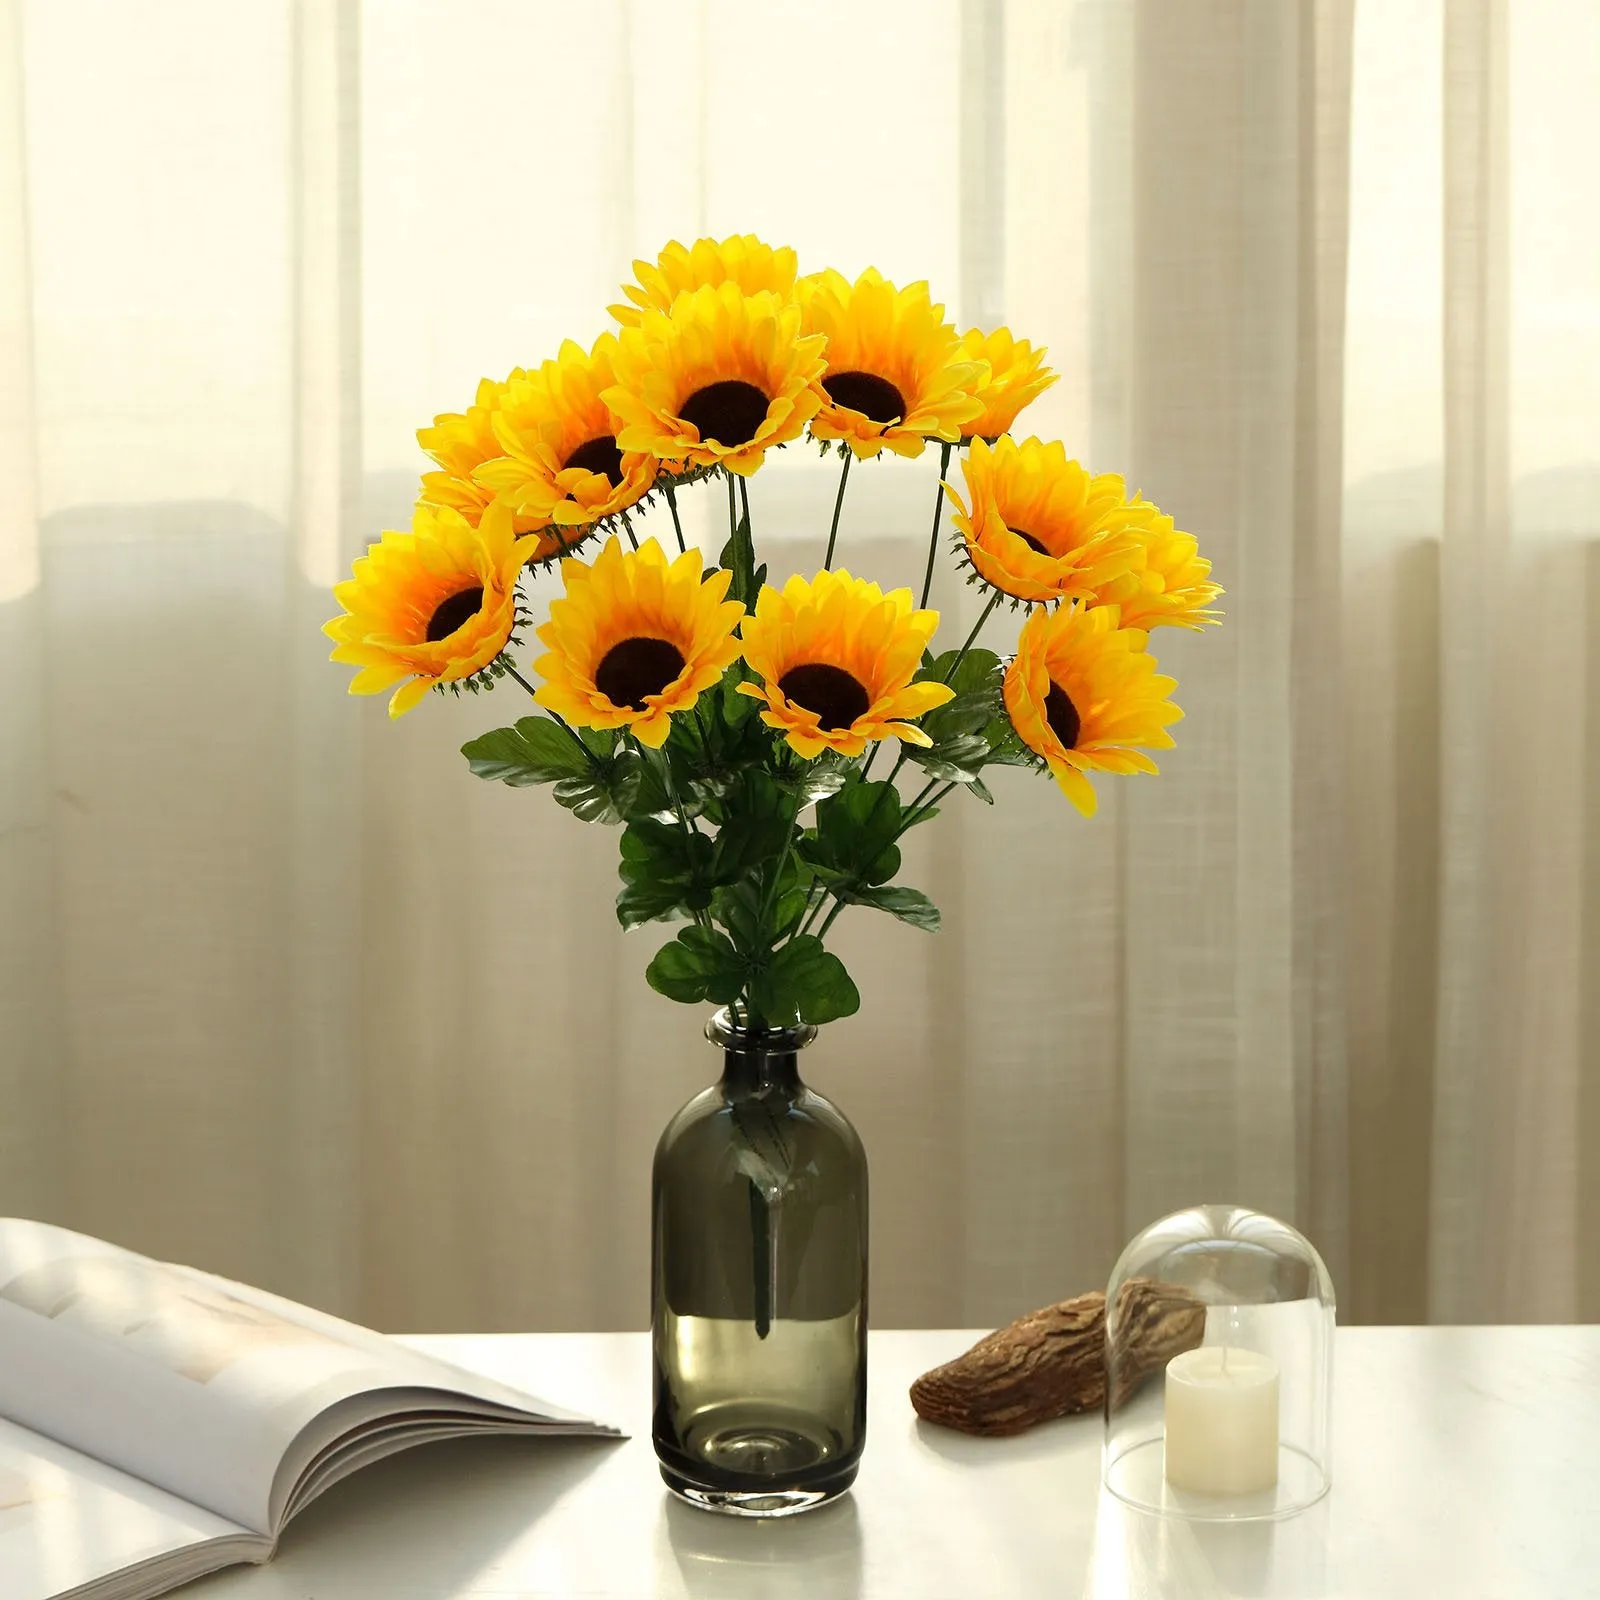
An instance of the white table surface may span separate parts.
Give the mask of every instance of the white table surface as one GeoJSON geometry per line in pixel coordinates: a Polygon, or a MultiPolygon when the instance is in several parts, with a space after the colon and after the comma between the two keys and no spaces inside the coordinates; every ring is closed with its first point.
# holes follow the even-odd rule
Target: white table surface
{"type": "Polygon", "coordinates": [[[1320,1505],[1282,1524],[1198,1527],[1137,1515],[1099,1493],[1099,1416],[1065,1419],[1013,1440],[977,1441],[919,1422],[905,1394],[914,1376],[966,1349],[976,1332],[875,1332],[871,1335],[869,1433],[861,1472],[852,1494],[816,1512],[769,1524],[709,1515],[669,1498],[657,1474],[649,1438],[649,1360],[646,1334],[427,1337],[408,1341],[630,1431],[627,1442],[485,1439],[434,1444],[366,1470],[331,1491],[293,1522],[272,1565],[220,1573],[183,1592],[200,1600],[589,1600],[905,1597],[909,1600],[1121,1600],[1268,1597],[1428,1600],[1572,1600],[1600,1595],[1600,1328],[1339,1329],[1336,1346],[1334,1489],[1320,1505]]]}

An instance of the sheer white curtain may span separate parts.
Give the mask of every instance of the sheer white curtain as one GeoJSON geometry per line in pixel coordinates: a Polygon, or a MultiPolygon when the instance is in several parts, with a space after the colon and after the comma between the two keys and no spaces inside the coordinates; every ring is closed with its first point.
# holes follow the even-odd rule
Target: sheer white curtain
{"type": "MultiPolygon", "coordinates": [[[[630,261],[671,238],[754,229],[820,263],[928,279],[962,324],[1002,320],[1049,347],[1063,378],[1026,421],[1102,470],[1121,470],[1201,537],[1229,591],[1225,630],[1157,643],[1189,715],[1161,778],[1109,786],[1093,823],[1017,773],[992,811],[954,803],[909,853],[908,872],[946,911],[938,938],[861,915],[838,925],[867,1004],[814,1047],[813,1074],[859,1121],[873,1162],[876,1321],[985,1324],[1101,1280],[1125,1237],[1165,1208],[1236,1196],[1295,1219],[1323,1245],[1356,1318],[1600,1317],[1600,1267],[1581,1230],[1600,1222],[1600,845],[1600,268],[1591,152],[1600,136],[1600,22],[1560,0],[1052,0],[859,6],[441,4],[439,0],[0,0],[0,985],[0,1204],[246,1277],[390,1327],[635,1327],[645,1320],[649,1151],[666,1116],[714,1070],[695,1018],[642,985],[652,939],[614,926],[614,835],[466,773],[458,744],[520,709],[509,695],[429,703],[393,727],[325,661],[326,587],[381,528],[403,524],[421,465],[413,430],[493,376],[596,332],[630,261]]],[[[937,474],[935,457],[853,473],[843,536],[850,565],[902,583],[919,577],[937,474]]],[[[756,520],[774,568],[818,559],[833,474],[792,450],[751,483],[756,520]]],[[[958,627],[976,615],[952,573],[935,592],[958,627]]]]}

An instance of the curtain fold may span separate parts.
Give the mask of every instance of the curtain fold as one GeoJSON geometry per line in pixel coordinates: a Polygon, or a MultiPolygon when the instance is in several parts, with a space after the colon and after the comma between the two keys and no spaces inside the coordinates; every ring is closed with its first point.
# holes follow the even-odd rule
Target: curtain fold
{"type": "Polygon", "coordinates": [[[1499,0],[1452,0],[1444,12],[1443,528],[1440,549],[1440,979],[1430,1251],[1440,1270],[1431,1276],[1430,1312],[1460,1319],[1495,1276],[1489,1261],[1505,1255],[1503,1167],[1488,1156],[1498,1070],[1515,1069],[1493,980],[1508,954],[1498,907],[1508,858],[1494,848],[1494,716],[1484,717],[1487,706],[1512,713],[1515,698],[1507,693],[1499,616],[1510,578],[1508,332],[1506,18],[1499,0]]]}
{"type": "MultiPolygon", "coordinates": [[[[1049,348],[1061,378],[1020,424],[1146,492],[1199,537],[1227,591],[1224,628],[1152,642],[1187,714],[1159,778],[1106,784],[1087,823],[1048,784],[1003,771],[992,811],[959,794],[907,846],[905,875],[943,908],[940,936],[852,913],[835,932],[867,1003],[810,1051],[810,1075],[857,1120],[873,1163],[873,1316],[880,1326],[990,1324],[1103,1281],[1126,1238],[1169,1208],[1238,1199],[1294,1220],[1323,1248],[1354,1321],[1600,1317],[1600,1271],[1584,1229],[1600,1220],[1600,267],[1594,186],[1600,20],[1556,0],[1006,0],[753,11],[730,0],[671,7],[392,0],[173,0],[155,11],[96,0],[0,0],[0,766],[0,1205],[243,1277],[387,1328],[638,1327],[647,1319],[649,1159],[660,1126],[716,1070],[697,1017],[645,988],[653,935],[615,926],[615,834],[465,771],[460,744],[523,713],[514,690],[428,702],[393,726],[325,660],[329,586],[380,530],[406,525],[421,466],[414,429],[470,400],[476,381],[595,337],[632,261],[672,238],[750,230],[797,246],[804,264],[927,279],[960,326],[1000,321],[1049,348]]],[[[852,571],[919,586],[939,476],[933,453],[852,473],[840,543],[852,571]]],[[[749,485],[762,552],[776,573],[820,561],[835,469],[791,449],[749,485]]],[[[980,597],[944,562],[933,589],[952,640],[976,622],[980,597]]],[[[687,505],[690,537],[720,549],[722,505],[710,494],[687,505]]]]}

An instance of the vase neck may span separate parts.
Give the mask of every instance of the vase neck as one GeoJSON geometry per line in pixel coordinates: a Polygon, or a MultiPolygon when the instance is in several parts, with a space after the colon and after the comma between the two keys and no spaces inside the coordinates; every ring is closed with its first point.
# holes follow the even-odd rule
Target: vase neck
{"type": "Polygon", "coordinates": [[[705,1029],[709,1040],[723,1049],[724,1065],[720,1085],[724,1095],[733,1098],[776,1093],[792,1095],[802,1087],[798,1069],[798,1054],[815,1036],[816,1028],[805,1026],[782,1028],[750,1028],[735,1025],[726,1009],[717,1011],[705,1029]]]}
{"type": "Polygon", "coordinates": [[[739,1098],[777,1093],[788,1096],[798,1093],[802,1086],[796,1052],[738,1051],[729,1049],[724,1052],[724,1066],[719,1085],[727,1098],[739,1098]]]}

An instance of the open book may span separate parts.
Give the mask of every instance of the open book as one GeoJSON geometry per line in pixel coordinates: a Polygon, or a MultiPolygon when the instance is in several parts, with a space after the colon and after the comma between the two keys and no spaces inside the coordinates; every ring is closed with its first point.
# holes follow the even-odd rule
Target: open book
{"type": "Polygon", "coordinates": [[[266,1293],[186,1268],[163,1264],[64,1229],[28,1221],[0,1220],[0,1595],[6,1600],[85,1596],[143,1600],[226,1564],[267,1561],[288,1518],[328,1486],[360,1467],[419,1442],[480,1431],[616,1436],[611,1429],[389,1341],[380,1335],[266,1293]]]}

